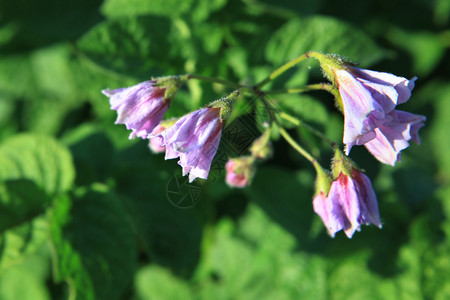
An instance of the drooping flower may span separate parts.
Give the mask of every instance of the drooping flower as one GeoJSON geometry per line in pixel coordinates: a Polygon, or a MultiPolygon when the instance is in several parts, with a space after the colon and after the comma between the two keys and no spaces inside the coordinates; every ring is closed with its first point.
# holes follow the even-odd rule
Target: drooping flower
{"type": "Polygon", "coordinates": [[[418,135],[418,130],[423,126],[426,119],[425,117],[402,111],[394,110],[385,117],[389,120],[375,128],[376,137],[363,145],[382,163],[391,165],[395,165],[396,162],[401,160],[401,151],[409,146],[409,140],[411,140],[418,144],[420,143],[418,135]]]}
{"type": "Polygon", "coordinates": [[[160,133],[157,137],[162,137],[163,140],[161,145],[166,147],[166,151],[165,160],[180,157],[178,164],[182,166],[183,176],[189,174],[189,182],[191,182],[196,178],[207,179],[211,165],[212,160],[214,157],[220,141],[223,124],[220,118],[220,108],[204,108],[193,112],[181,118],[173,125],[160,133]]]}
{"type": "Polygon", "coordinates": [[[110,98],[111,109],[116,110],[118,115],[115,124],[125,124],[127,129],[132,131],[129,137],[130,139],[136,137],[146,138],[161,121],[169,106],[171,100],[179,87],[188,78],[185,76],[171,76],[160,78],[156,80],[146,81],[130,87],[111,90],[109,89],[102,90],[102,93],[110,98]]]}
{"type": "MultiPolygon", "coordinates": [[[[182,117],[171,126],[155,136],[162,138],[161,146],[166,146],[165,160],[169,159],[180,158],[178,163],[182,168],[183,176],[189,174],[189,182],[191,182],[196,178],[207,179],[212,161],[217,151],[220,141],[223,126],[225,121],[230,117],[235,101],[239,95],[239,91],[234,91],[230,95],[212,102],[204,108],[190,113],[182,117]]],[[[154,136],[149,135],[150,139],[154,136]]]]}
{"type": "Polygon", "coordinates": [[[331,236],[334,236],[337,231],[343,230],[350,239],[356,230],[359,231],[362,224],[373,224],[381,228],[381,223],[379,217],[378,206],[376,196],[369,178],[364,174],[353,168],[351,175],[342,173],[333,181],[328,195],[325,201],[323,209],[325,213],[320,214],[320,211],[315,211],[320,215],[326,226],[331,236]]]}
{"type": "Polygon", "coordinates": [[[250,184],[255,172],[254,158],[250,156],[241,157],[229,159],[225,166],[226,172],[226,181],[229,186],[233,187],[242,188],[248,186],[250,184]]]}
{"type": "Polygon", "coordinates": [[[385,124],[387,114],[393,111],[396,105],[408,101],[414,86],[414,79],[410,81],[404,78],[395,76],[391,74],[370,71],[356,68],[346,70],[335,70],[336,80],[342,100],[345,120],[344,129],[344,142],[347,146],[347,154],[353,145],[361,145],[375,138],[375,134],[374,130],[378,124],[385,124]]]}
{"type": "Polygon", "coordinates": [[[129,138],[139,137],[146,138],[151,131],[157,126],[162,119],[168,108],[170,100],[164,100],[165,88],[155,86],[156,81],[146,81],[131,87],[112,90],[106,89],[101,92],[110,98],[111,109],[117,111],[118,115],[115,124],[125,124],[127,129],[132,130],[129,138]]]}
{"type": "MultiPolygon", "coordinates": [[[[334,159],[333,174],[334,179],[331,183],[329,190],[326,188],[319,189],[313,201],[314,210],[321,218],[331,236],[334,237],[336,232],[343,230],[350,239],[356,230],[358,232],[363,224],[373,224],[381,228],[377,201],[376,196],[369,178],[364,174],[356,169],[348,158],[343,155],[339,150],[336,150],[334,159]]],[[[322,181],[326,182],[326,178],[322,181]]]]}
{"type": "Polygon", "coordinates": [[[396,158],[400,158],[399,152],[407,147],[411,138],[410,134],[390,134],[399,130],[399,124],[406,126],[407,124],[414,125],[413,135],[417,136],[417,131],[424,125],[425,117],[416,115],[404,121],[392,121],[393,116],[399,112],[395,110],[397,105],[407,102],[415,85],[416,77],[410,80],[389,73],[379,72],[357,68],[336,56],[314,52],[309,55],[318,59],[325,73],[337,88],[339,92],[338,103],[344,114],[344,132],[343,141],[346,146],[346,155],[354,145],[362,145],[377,138],[379,142],[375,141],[371,144],[376,144],[377,151],[373,151],[374,145],[367,147],[376,158],[382,162],[393,165],[397,160],[387,159],[377,154],[385,152],[392,152],[392,145],[395,144],[396,158]],[[391,142],[380,142],[383,136],[391,142]]]}

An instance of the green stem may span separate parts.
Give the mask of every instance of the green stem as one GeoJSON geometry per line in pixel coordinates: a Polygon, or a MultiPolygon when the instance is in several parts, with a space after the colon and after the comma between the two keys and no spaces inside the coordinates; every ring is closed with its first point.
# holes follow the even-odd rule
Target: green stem
{"type": "Polygon", "coordinates": [[[257,91],[257,96],[259,96],[265,108],[269,115],[270,119],[270,123],[271,125],[277,122],[275,115],[273,112],[273,109],[271,105],[267,100],[265,97],[265,93],[261,91],[257,91]]]}
{"type": "Polygon", "coordinates": [[[280,94],[285,93],[290,94],[301,93],[310,91],[315,90],[321,90],[330,91],[334,88],[331,84],[325,83],[317,83],[319,84],[314,84],[303,86],[305,87],[297,88],[293,88],[274,90],[264,92],[267,94],[280,94]]]}
{"type": "Polygon", "coordinates": [[[266,78],[255,86],[256,90],[260,88],[269,82],[276,78],[289,69],[293,67],[297,64],[306,59],[309,58],[306,52],[305,54],[301,55],[298,57],[286,63],[274,71],[266,78]]]}
{"type": "Polygon", "coordinates": [[[310,162],[315,166],[317,163],[315,159],[293,139],[280,125],[279,129],[280,133],[287,142],[298,152],[303,156],[310,162]]]}
{"type": "Polygon", "coordinates": [[[235,89],[239,89],[245,87],[245,86],[232,82],[227,80],[210,77],[202,76],[201,75],[189,74],[188,77],[190,79],[196,79],[209,82],[221,84],[235,89]]]}
{"type": "Polygon", "coordinates": [[[315,135],[322,139],[329,144],[329,145],[334,148],[338,145],[321,132],[308,124],[296,118],[295,117],[283,112],[280,112],[279,115],[282,118],[288,121],[297,126],[301,126],[305,128],[311,132],[315,135]]]}

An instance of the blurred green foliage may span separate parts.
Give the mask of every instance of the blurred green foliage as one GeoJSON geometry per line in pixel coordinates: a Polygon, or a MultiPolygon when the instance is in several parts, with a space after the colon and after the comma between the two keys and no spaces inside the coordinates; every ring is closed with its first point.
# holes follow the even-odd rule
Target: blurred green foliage
{"type": "MultiPolygon", "coordinates": [[[[447,0],[348,1],[200,0],[98,0],[62,1],[2,0],[0,4],[0,300],[93,299],[347,299],[450,299],[450,29],[450,6],[447,0]],[[316,50],[343,55],[365,68],[389,72],[406,77],[419,76],[411,101],[398,108],[427,116],[427,123],[420,133],[422,146],[413,145],[402,153],[403,161],[396,167],[382,166],[361,147],[354,148],[351,155],[372,179],[378,196],[383,228],[365,227],[350,240],[339,233],[335,239],[329,238],[318,216],[313,213],[311,201],[314,187],[314,170],[280,139],[275,145],[275,157],[259,167],[252,186],[243,190],[232,190],[224,184],[223,159],[235,145],[223,141],[215,161],[219,167],[213,170],[208,181],[194,184],[188,191],[198,201],[185,210],[174,206],[168,193],[181,171],[175,161],[165,161],[161,155],[152,155],[143,140],[129,140],[125,127],[114,125],[115,115],[101,89],[130,86],[154,76],[190,73],[218,77],[241,83],[254,83],[268,75],[272,69],[308,50],[316,50]]],[[[320,92],[305,95],[280,95],[271,99],[281,108],[320,130],[336,141],[342,140],[342,116],[335,110],[330,96],[320,92]]],[[[173,100],[167,116],[180,116],[226,94],[228,88],[191,80],[173,100]]],[[[273,88],[294,87],[323,80],[316,62],[306,61],[271,84],[273,88]]],[[[327,166],[331,153],[305,129],[289,129],[327,166]]],[[[241,113],[246,111],[246,103],[238,103],[241,113]]]]}

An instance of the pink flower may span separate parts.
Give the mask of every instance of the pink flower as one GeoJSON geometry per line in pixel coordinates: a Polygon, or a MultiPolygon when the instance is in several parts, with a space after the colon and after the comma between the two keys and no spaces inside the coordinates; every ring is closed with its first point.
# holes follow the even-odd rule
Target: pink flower
{"type": "Polygon", "coordinates": [[[356,230],[359,231],[362,224],[373,224],[381,228],[381,223],[379,217],[378,206],[376,196],[369,178],[364,174],[352,168],[351,177],[341,172],[337,178],[332,182],[330,190],[327,197],[323,191],[315,197],[313,201],[314,210],[321,218],[328,230],[330,234],[333,238],[336,232],[343,230],[350,239],[356,230]]]}
{"type": "Polygon", "coordinates": [[[166,127],[160,124],[154,128],[149,136],[149,146],[150,150],[154,153],[161,153],[165,151],[166,150],[165,146],[162,145],[163,141],[162,137],[157,135],[166,129],[166,127]]]}
{"type": "Polygon", "coordinates": [[[131,87],[112,90],[106,89],[101,92],[110,98],[111,109],[117,111],[118,115],[115,124],[125,124],[127,129],[131,129],[132,131],[129,137],[131,139],[137,136],[145,139],[161,121],[168,108],[170,100],[164,99],[166,88],[155,86],[156,81],[146,81],[131,87]]]}
{"type": "Polygon", "coordinates": [[[189,182],[191,182],[196,178],[207,179],[212,161],[217,150],[220,141],[223,124],[220,118],[220,114],[221,108],[217,107],[213,108],[206,108],[195,111],[182,117],[173,125],[156,136],[162,137],[163,140],[161,145],[166,147],[166,151],[165,160],[180,157],[178,164],[182,166],[184,176],[189,173],[189,182]]]}
{"type": "Polygon", "coordinates": [[[253,163],[255,159],[249,156],[247,157],[242,157],[231,159],[229,159],[225,166],[226,172],[226,181],[229,186],[234,187],[241,188],[245,187],[249,185],[254,174],[254,167],[253,163]]]}

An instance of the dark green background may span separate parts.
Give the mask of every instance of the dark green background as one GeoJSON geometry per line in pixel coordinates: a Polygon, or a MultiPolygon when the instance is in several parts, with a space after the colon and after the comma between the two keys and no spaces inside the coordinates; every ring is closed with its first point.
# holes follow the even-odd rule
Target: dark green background
{"type": "MultiPolygon", "coordinates": [[[[225,0],[108,0],[102,1],[2,0],[0,9],[0,300],[87,299],[450,299],[450,55],[450,2],[446,0],[325,1],[225,0]],[[222,166],[226,155],[246,154],[245,150],[222,141],[210,180],[183,187],[182,193],[195,193],[196,206],[179,209],[167,199],[175,178],[182,179],[176,160],[164,161],[163,156],[150,154],[145,140],[130,140],[124,125],[113,125],[116,117],[101,89],[129,86],[155,76],[191,73],[217,77],[245,84],[255,84],[280,65],[310,49],[343,55],[364,67],[407,77],[418,76],[411,100],[398,109],[427,116],[426,126],[420,131],[422,144],[403,150],[403,161],[394,168],[380,164],[362,147],[353,148],[351,156],[372,179],[378,198],[383,227],[366,226],[350,240],[341,232],[332,240],[311,205],[315,175],[312,167],[281,139],[274,143],[274,157],[259,166],[252,186],[241,191],[225,186],[222,166]]],[[[335,141],[342,141],[342,116],[334,109],[332,97],[321,91],[302,95],[282,95],[271,98],[282,109],[322,131],[335,141]]],[[[191,80],[176,95],[167,116],[180,116],[230,92],[227,87],[191,80]]],[[[295,87],[323,81],[317,63],[309,60],[280,77],[269,88],[295,87]]],[[[328,167],[331,151],[305,129],[291,128],[289,132],[328,167]]],[[[253,132],[259,127],[242,116],[237,123],[253,132]]],[[[242,113],[252,99],[248,97],[237,103],[242,113]]],[[[266,116],[257,114],[258,122],[266,116]]]]}

